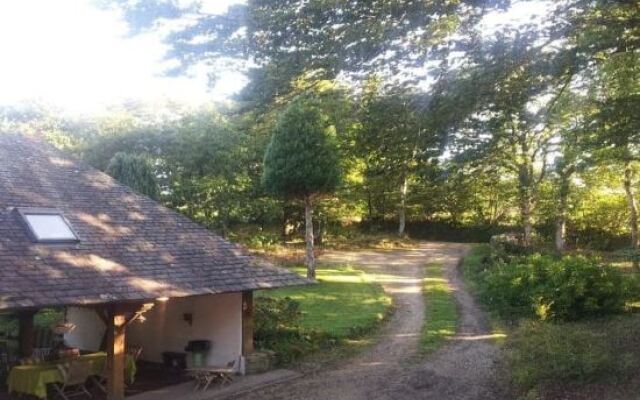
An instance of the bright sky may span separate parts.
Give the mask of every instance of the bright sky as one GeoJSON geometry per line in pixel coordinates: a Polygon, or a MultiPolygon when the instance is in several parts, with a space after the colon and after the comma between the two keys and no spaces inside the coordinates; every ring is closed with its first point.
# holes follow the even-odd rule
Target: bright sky
{"type": "MultiPolygon", "coordinates": [[[[127,27],[117,12],[95,9],[88,0],[1,0],[0,8],[0,105],[35,99],[58,105],[73,112],[88,113],[99,111],[102,107],[125,99],[154,100],[165,98],[196,105],[212,99],[222,99],[240,88],[243,76],[227,76],[212,90],[208,90],[206,73],[192,77],[172,78],[161,75],[168,65],[164,57],[166,48],[158,34],[146,34],[134,37],[126,37],[127,27]]],[[[223,11],[230,4],[239,0],[211,0],[206,11],[223,11]]]]}
{"type": "MultiPolygon", "coordinates": [[[[164,98],[188,104],[197,105],[212,100],[221,100],[240,89],[246,80],[241,73],[232,73],[221,78],[213,89],[208,89],[206,70],[191,77],[167,77],[162,74],[169,65],[164,58],[166,48],[157,32],[131,37],[127,36],[127,26],[117,12],[101,10],[92,6],[90,0],[0,0],[0,104],[9,104],[27,100],[38,100],[56,105],[76,113],[90,113],[102,111],[103,107],[126,100],[158,101],[164,98]]],[[[527,6],[519,8],[509,15],[495,15],[488,20],[491,27],[513,19],[526,19],[533,11],[531,1],[527,6]]],[[[204,12],[223,12],[227,6],[245,0],[204,0],[204,12]]]]}

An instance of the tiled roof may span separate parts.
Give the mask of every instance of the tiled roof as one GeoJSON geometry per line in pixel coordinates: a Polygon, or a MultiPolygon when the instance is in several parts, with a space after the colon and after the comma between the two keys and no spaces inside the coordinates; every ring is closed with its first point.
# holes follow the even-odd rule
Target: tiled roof
{"type": "Polygon", "coordinates": [[[84,305],[123,301],[147,300],[162,297],[179,297],[305,284],[310,282],[284,269],[275,267],[246,253],[241,246],[232,243],[177,213],[121,185],[107,175],[69,157],[36,139],[15,134],[0,134],[0,310],[60,305],[84,305]],[[33,243],[17,211],[17,207],[34,207],[57,208],[64,214],[81,239],[78,243],[54,244],[33,243]]]}

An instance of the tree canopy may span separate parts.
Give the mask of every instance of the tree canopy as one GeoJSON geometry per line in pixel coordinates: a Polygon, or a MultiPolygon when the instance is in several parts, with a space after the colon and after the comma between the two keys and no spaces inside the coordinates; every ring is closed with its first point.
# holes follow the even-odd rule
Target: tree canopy
{"type": "Polygon", "coordinates": [[[162,188],[159,200],[204,224],[232,236],[251,226],[268,243],[301,235],[305,221],[301,199],[313,197],[316,238],[350,229],[390,230],[415,236],[478,241],[504,231],[519,231],[524,242],[554,242],[559,253],[570,247],[638,248],[637,196],[640,165],[640,67],[640,11],[636,2],[620,0],[574,0],[516,2],[545,11],[540,19],[486,28],[486,17],[510,11],[517,4],[504,0],[423,1],[255,0],[232,6],[222,14],[207,14],[201,6],[172,1],[102,1],[105,7],[118,7],[131,23],[132,36],[160,26],[167,31],[168,57],[177,59],[176,75],[194,68],[206,68],[213,80],[227,67],[246,73],[249,83],[227,106],[192,110],[174,108],[163,115],[131,104],[104,117],[68,120],[52,110],[14,106],[1,108],[0,129],[42,132],[58,146],[67,148],[104,171],[117,153],[124,152],[147,157],[162,188]]]}

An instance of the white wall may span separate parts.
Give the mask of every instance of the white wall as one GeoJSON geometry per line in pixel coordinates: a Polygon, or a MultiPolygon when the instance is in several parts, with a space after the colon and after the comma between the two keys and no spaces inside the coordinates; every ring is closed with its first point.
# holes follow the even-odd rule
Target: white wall
{"type": "Polygon", "coordinates": [[[77,326],[72,332],[65,334],[65,341],[67,345],[85,350],[98,351],[105,333],[106,329],[105,325],[92,308],[69,307],[67,311],[67,317],[70,322],[77,326]]]}
{"type": "MultiPolygon", "coordinates": [[[[183,352],[189,340],[210,340],[213,344],[207,360],[207,365],[226,365],[229,361],[236,360],[236,367],[239,366],[242,344],[242,293],[237,293],[199,296],[186,298],[172,299],[166,302],[156,302],[155,307],[144,315],[146,319],[145,323],[133,322],[127,329],[127,344],[140,345],[143,349],[142,359],[155,362],[162,362],[162,351],[183,352]],[[190,313],[194,316],[192,326],[184,320],[184,313],[190,313]]],[[[65,336],[67,344],[89,350],[98,350],[106,327],[92,309],[70,308],[68,312],[68,320],[77,325],[76,329],[65,336]]],[[[186,357],[189,364],[191,357],[186,357]]]]}

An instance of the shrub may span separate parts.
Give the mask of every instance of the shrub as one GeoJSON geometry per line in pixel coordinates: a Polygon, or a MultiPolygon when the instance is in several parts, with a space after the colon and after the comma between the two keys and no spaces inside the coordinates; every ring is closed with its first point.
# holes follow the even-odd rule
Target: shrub
{"type": "Polygon", "coordinates": [[[635,374],[640,360],[639,339],[629,333],[639,330],[640,320],[637,316],[629,316],[585,322],[557,323],[544,323],[532,321],[525,322],[512,332],[506,343],[506,367],[516,391],[535,393],[554,386],[566,387],[571,384],[580,384],[609,381],[615,382],[622,381],[635,374]]]}
{"type": "Polygon", "coordinates": [[[501,260],[509,259],[509,256],[526,255],[531,254],[530,248],[522,245],[522,235],[518,233],[505,233],[503,234],[491,236],[490,242],[491,254],[494,259],[501,260]]]}
{"type": "Polygon", "coordinates": [[[299,319],[301,315],[300,308],[300,303],[289,298],[258,297],[254,306],[254,324],[256,336],[264,335],[286,329],[296,329],[299,325],[299,319]]]}
{"type": "Polygon", "coordinates": [[[289,298],[258,297],[254,306],[255,340],[257,348],[271,350],[276,353],[276,361],[278,365],[286,365],[310,353],[336,344],[337,339],[328,334],[312,331],[306,331],[300,328],[299,321],[301,315],[299,303],[289,298]]]}
{"type": "Polygon", "coordinates": [[[619,271],[609,265],[601,265],[595,260],[577,256],[560,258],[538,255],[515,258],[510,262],[497,262],[481,274],[479,286],[481,300],[502,317],[509,319],[521,317],[534,317],[544,320],[577,320],[582,318],[605,315],[623,311],[628,296],[627,283],[619,271]]]}
{"type": "Polygon", "coordinates": [[[282,241],[281,237],[278,234],[266,232],[260,232],[252,235],[245,240],[245,244],[249,247],[253,249],[260,249],[269,248],[277,245],[281,243],[282,241]]]}

